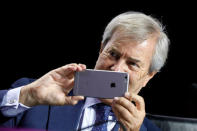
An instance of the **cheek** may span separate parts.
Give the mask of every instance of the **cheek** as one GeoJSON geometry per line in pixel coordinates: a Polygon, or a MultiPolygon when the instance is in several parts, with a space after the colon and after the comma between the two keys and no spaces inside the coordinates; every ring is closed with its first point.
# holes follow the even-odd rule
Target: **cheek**
{"type": "Polygon", "coordinates": [[[139,89],[141,89],[142,85],[143,78],[141,78],[139,74],[135,72],[129,73],[130,74],[130,78],[129,81],[130,79],[129,84],[129,92],[136,93],[138,93],[139,89]]]}
{"type": "Polygon", "coordinates": [[[107,68],[107,64],[108,62],[106,56],[105,56],[101,54],[98,59],[95,66],[95,69],[103,69],[103,70],[107,68]]]}

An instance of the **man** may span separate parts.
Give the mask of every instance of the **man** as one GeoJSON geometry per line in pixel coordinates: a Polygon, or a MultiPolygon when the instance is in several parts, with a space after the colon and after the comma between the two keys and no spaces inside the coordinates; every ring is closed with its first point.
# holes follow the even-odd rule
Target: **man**
{"type": "MultiPolygon", "coordinates": [[[[23,79],[18,81],[12,85],[15,89],[7,91],[2,91],[0,96],[2,101],[1,108],[2,114],[8,118],[2,123],[2,126],[9,127],[34,128],[52,130],[75,130],[84,128],[90,126],[87,130],[100,130],[104,128],[101,124],[97,127],[91,126],[96,124],[97,116],[97,110],[93,107],[99,103],[103,103],[110,106],[113,112],[111,115],[107,116],[107,121],[111,121],[115,119],[119,121],[120,125],[116,122],[108,122],[104,130],[122,130],[125,128],[129,131],[133,131],[158,130],[158,128],[145,118],[145,104],[143,98],[137,94],[148,82],[163,66],[166,60],[168,51],[169,41],[160,23],[156,19],[139,12],[126,12],[115,17],[107,26],[103,35],[99,56],[94,69],[103,70],[108,70],[115,71],[126,72],[130,75],[129,86],[129,92],[125,93],[125,97],[117,97],[113,99],[105,99],[85,98],[82,96],[72,96],[72,91],[74,79],[74,72],[78,71],[82,71],[86,69],[86,66],[82,64],[70,64],[51,71],[39,79],[35,81],[31,79],[23,79]],[[16,96],[16,99],[11,97],[16,96]]],[[[104,112],[107,109],[103,109],[104,112]]]]}

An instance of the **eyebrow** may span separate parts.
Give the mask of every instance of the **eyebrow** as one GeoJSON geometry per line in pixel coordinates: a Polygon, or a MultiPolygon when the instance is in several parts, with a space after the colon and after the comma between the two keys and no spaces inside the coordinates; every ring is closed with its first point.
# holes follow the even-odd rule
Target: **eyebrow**
{"type": "MultiPolygon", "coordinates": [[[[130,57],[128,59],[133,62],[137,63],[141,63],[141,61],[137,59],[130,57]]],[[[110,49],[114,51],[120,55],[122,54],[116,49],[118,48],[115,47],[113,47],[110,49]]]]}
{"type": "Polygon", "coordinates": [[[140,63],[141,61],[137,59],[130,57],[129,56],[129,60],[137,63],[140,63]]]}
{"type": "Polygon", "coordinates": [[[112,47],[111,50],[114,51],[119,55],[121,55],[121,53],[116,49],[118,48],[112,47]]]}

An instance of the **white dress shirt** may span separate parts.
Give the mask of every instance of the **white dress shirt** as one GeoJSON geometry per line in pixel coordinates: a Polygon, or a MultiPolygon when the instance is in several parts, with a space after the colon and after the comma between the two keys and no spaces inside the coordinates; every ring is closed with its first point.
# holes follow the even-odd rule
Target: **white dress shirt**
{"type": "Polygon", "coordinates": [[[20,103],[19,104],[19,99],[20,91],[22,87],[17,87],[19,88],[15,88],[8,91],[7,94],[4,95],[2,102],[0,106],[1,111],[4,116],[9,116],[7,117],[14,116],[15,116],[20,113],[30,108],[31,107],[28,107],[20,103]]]}
{"type": "MultiPolygon", "coordinates": [[[[95,124],[96,115],[96,111],[91,106],[96,104],[101,103],[100,100],[99,100],[95,98],[93,98],[87,97],[83,108],[84,111],[84,115],[81,115],[81,117],[83,116],[82,120],[81,129],[83,129],[84,128],[95,124]]],[[[112,130],[116,123],[115,121],[113,122],[109,121],[111,122],[108,122],[107,126],[107,130],[110,131],[112,130]]],[[[91,128],[88,128],[84,130],[81,131],[92,131],[90,130],[94,127],[89,127],[91,128]]],[[[113,120],[113,116],[109,116],[108,120],[113,120]]],[[[79,124],[78,126],[80,126],[79,124]]]]}

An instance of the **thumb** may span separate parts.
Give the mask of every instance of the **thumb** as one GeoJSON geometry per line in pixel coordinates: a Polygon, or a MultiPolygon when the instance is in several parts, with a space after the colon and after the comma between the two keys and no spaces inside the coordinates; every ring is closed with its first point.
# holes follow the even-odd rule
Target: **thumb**
{"type": "Polygon", "coordinates": [[[65,104],[74,105],[76,105],[77,104],[79,100],[83,100],[85,98],[82,96],[67,96],[65,99],[65,104]]]}

